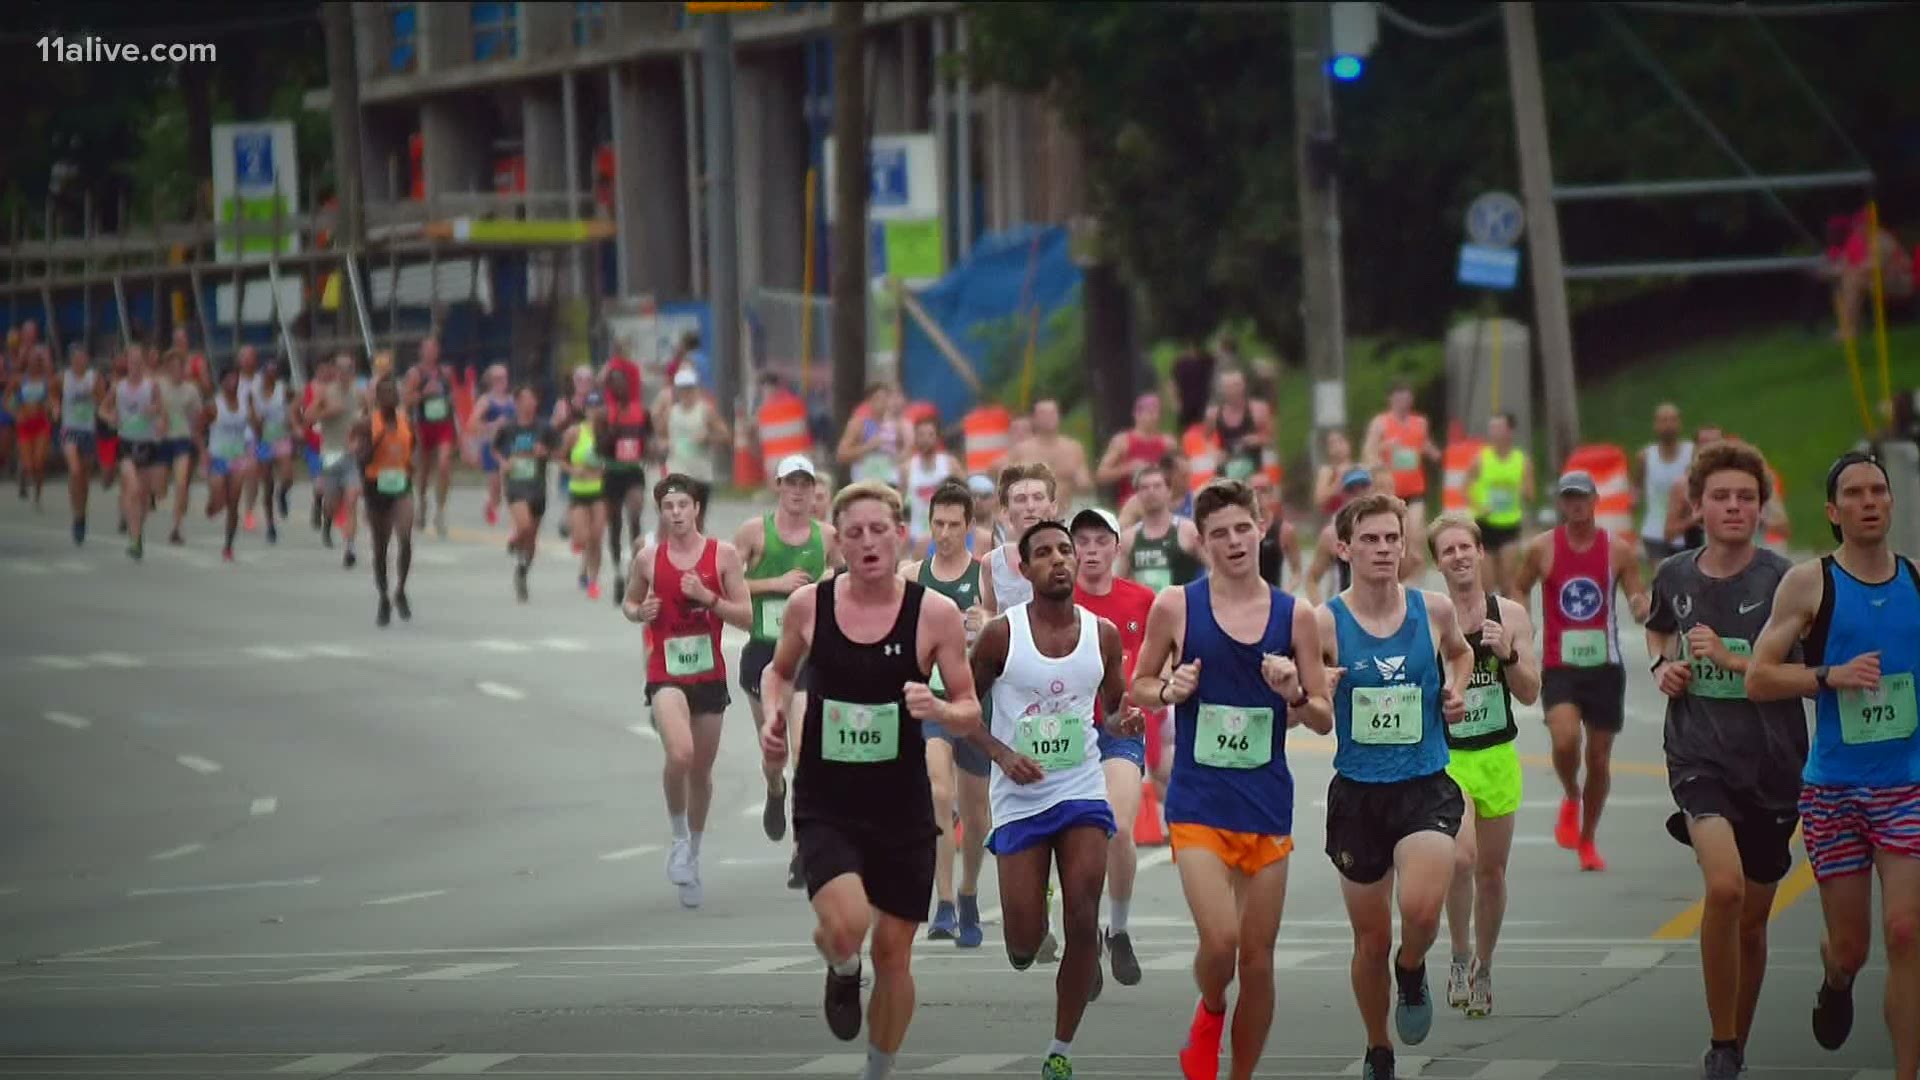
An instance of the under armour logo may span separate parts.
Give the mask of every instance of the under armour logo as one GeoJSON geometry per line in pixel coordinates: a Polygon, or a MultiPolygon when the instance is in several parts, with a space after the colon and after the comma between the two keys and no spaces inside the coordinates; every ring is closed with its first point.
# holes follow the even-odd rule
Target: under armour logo
{"type": "Polygon", "coordinates": [[[1374,665],[1382,680],[1390,682],[1405,680],[1405,656],[1396,656],[1394,657],[1377,657],[1373,658],[1374,665]]]}
{"type": "Polygon", "coordinates": [[[897,656],[901,655],[902,647],[899,643],[889,643],[882,646],[882,652],[883,656],[897,656]]]}

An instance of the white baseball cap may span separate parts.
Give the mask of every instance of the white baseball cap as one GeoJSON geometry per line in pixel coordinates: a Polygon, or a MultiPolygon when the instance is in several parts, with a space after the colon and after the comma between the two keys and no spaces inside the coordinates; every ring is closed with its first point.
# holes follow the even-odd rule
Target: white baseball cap
{"type": "Polygon", "coordinates": [[[779,463],[776,469],[776,480],[782,480],[794,474],[804,474],[812,478],[818,479],[818,475],[810,459],[804,455],[794,454],[783,458],[779,463]]]}
{"type": "Polygon", "coordinates": [[[673,384],[676,388],[687,387],[697,387],[699,383],[699,376],[691,364],[681,366],[674,376],[673,384]]]}

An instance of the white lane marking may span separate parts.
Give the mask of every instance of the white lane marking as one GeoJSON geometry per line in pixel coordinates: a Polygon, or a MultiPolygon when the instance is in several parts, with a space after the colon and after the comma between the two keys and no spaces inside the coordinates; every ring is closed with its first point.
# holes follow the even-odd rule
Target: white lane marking
{"type": "Polygon", "coordinates": [[[243,652],[256,658],[274,661],[291,661],[305,658],[306,651],[302,649],[292,649],[267,645],[244,647],[243,652]]]}
{"type": "Polygon", "coordinates": [[[31,560],[9,560],[5,565],[11,570],[19,573],[38,576],[49,573],[49,568],[31,560]]]}
{"type": "MultiPolygon", "coordinates": [[[[709,974],[718,975],[734,975],[769,974],[804,964],[814,964],[816,958],[775,957],[750,960],[714,970],[709,974]]],[[[984,1069],[978,1071],[989,1071],[984,1069]]]]}
{"type": "Polygon", "coordinates": [[[147,662],[143,659],[116,652],[96,652],[87,657],[91,662],[111,667],[127,669],[147,667],[147,662]]]}
{"type": "Polygon", "coordinates": [[[797,1074],[851,1074],[864,1067],[866,1060],[865,1055],[847,1054],[829,1054],[791,1068],[790,1072],[797,1074]]]}
{"type": "Polygon", "coordinates": [[[149,861],[168,861],[196,853],[205,849],[205,843],[193,842],[157,852],[149,856],[149,861]]]}
{"type": "Polygon", "coordinates": [[[295,879],[274,880],[240,883],[226,883],[134,889],[127,892],[128,897],[175,895],[271,888],[303,887],[318,884],[321,880],[318,876],[295,879]]]}
{"type": "Polygon", "coordinates": [[[74,730],[86,730],[92,726],[92,721],[86,718],[60,711],[49,711],[43,714],[45,719],[57,725],[74,730]]]}
{"type": "Polygon", "coordinates": [[[344,982],[368,976],[404,970],[404,965],[361,965],[314,973],[295,977],[285,981],[289,983],[327,983],[344,982]]]}
{"type": "Polygon", "coordinates": [[[530,651],[530,647],[522,643],[500,639],[481,639],[471,643],[474,647],[500,653],[524,653],[530,651]]]}
{"type": "Polygon", "coordinates": [[[484,681],[477,684],[477,689],[490,696],[506,700],[517,701],[526,698],[526,693],[512,686],[490,681],[484,681]]]}
{"type": "Polygon", "coordinates": [[[660,844],[646,844],[605,853],[599,856],[600,861],[621,861],[641,856],[661,850],[660,844]]]}
{"type": "Polygon", "coordinates": [[[403,977],[403,981],[455,981],[473,976],[505,970],[519,966],[515,963],[469,963],[452,965],[412,974],[403,977]]]}
{"type": "Polygon", "coordinates": [[[634,724],[628,726],[628,730],[634,734],[656,742],[660,742],[660,737],[650,724],[634,724]]]}
{"type": "Polygon", "coordinates": [[[1473,1074],[1471,1080],[1541,1080],[1558,1067],[1558,1061],[1548,1060],[1507,1059],[1491,1061],[1479,1071],[1473,1074]]]}
{"type": "Polygon", "coordinates": [[[150,947],[161,943],[151,940],[144,940],[69,952],[60,954],[58,959],[73,959],[106,955],[136,949],[150,947]]]}
{"type": "Polygon", "coordinates": [[[87,665],[85,661],[62,656],[36,656],[33,661],[41,665],[58,670],[72,671],[84,669],[87,665]]]}
{"type": "Polygon", "coordinates": [[[313,1055],[278,1066],[271,1071],[276,1074],[331,1075],[348,1070],[377,1058],[382,1055],[359,1053],[327,1053],[313,1055]]]}
{"type": "Polygon", "coordinates": [[[1190,955],[1169,954],[1141,962],[1140,967],[1144,970],[1169,971],[1185,969],[1192,967],[1193,959],[1190,955]]]}
{"type": "Polygon", "coordinates": [[[364,659],[369,655],[363,650],[349,646],[334,644],[314,644],[306,647],[306,651],[316,656],[334,659],[364,659]]]}
{"type": "Polygon", "coordinates": [[[740,815],[743,818],[758,818],[763,812],[765,803],[763,795],[762,801],[757,801],[741,808],[740,815]]]}
{"type": "Polygon", "coordinates": [[[278,806],[278,798],[269,796],[257,798],[252,801],[249,812],[251,816],[263,816],[275,813],[278,806]]]}
{"type": "MultiPolygon", "coordinates": [[[[1396,1078],[1415,1078],[1421,1076],[1423,1068],[1432,1058],[1413,1055],[1396,1055],[1394,1063],[1394,1074],[1396,1078]]],[[[1346,1076],[1363,1076],[1365,1063],[1362,1059],[1348,1065],[1340,1074],[1346,1076]]]]}
{"type": "Polygon", "coordinates": [[[57,560],[52,564],[55,569],[71,573],[86,573],[92,571],[92,565],[84,560],[72,559],[57,560]]]}
{"type": "Polygon", "coordinates": [[[925,1074],[967,1074],[990,1073],[1025,1059],[1023,1055],[993,1054],[966,1054],[956,1056],[916,1071],[925,1074]]]}
{"type": "Polygon", "coordinates": [[[729,857],[718,860],[720,865],[736,867],[788,865],[790,861],[789,856],[781,855],[741,857],[729,857]]]}
{"type": "Polygon", "coordinates": [[[175,759],[181,765],[203,775],[208,775],[220,772],[222,768],[220,764],[204,757],[193,755],[180,755],[175,759]]]}
{"type": "Polygon", "coordinates": [[[1666,948],[1652,947],[1617,947],[1609,950],[1603,958],[1600,966],[1604,968],[1642,970],[1658,966],[1668,955],[1670,950],[1666,948]]]}
{"type": "Polygon", "coordinates": [[[580,652],[589,651],[589,645],[574,638],[542,638],[540,643],[549,650],[564,652],[580,652]]]}
{"type": "Polygon", "coordinates": [[[364,906],[383,906],[400,904],[445,895],[448,890],[441,889],[400,894],[366,901],[364,906]]]}
{"type": "Polygon", "coordinates": [[[413,1074],[462,1075],[473,1075],[482,1073],[491,1067],[518,1058],[519,1054],[496,1054],[464,1053],[448,1055],[427,1063],[414,1070],[413,1074]]]}

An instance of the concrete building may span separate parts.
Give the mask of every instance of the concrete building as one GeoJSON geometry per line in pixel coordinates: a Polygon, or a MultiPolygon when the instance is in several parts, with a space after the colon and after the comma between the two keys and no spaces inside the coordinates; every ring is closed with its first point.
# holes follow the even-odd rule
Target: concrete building
{"type": "MultiPolygon", "coordinates": [[[[700,30],[681,2],[578,3],[356,3],[355,24],[363,118],[365,191],[370,202],[417,200],[444,206],[490,202],[477,195],[516,192],[528,217],[608,216],[618,228],[600,280],[603,295],[652,296],[661,302],[704,297],[706,257],[702,200],[700,30]]],[[[868,63],[873,132],[933,132],[939,141],[949,259],[961,257],[978,234],[1031,222],[1063,222],[1079,210],[1078,156],[1058,121],[1036,101],[945,75],[942,60],[965,46],[967,22],[959,4],[946,2],[868,3],[868,63]]],[[[830,130],[833,62],[826,3],[784,3],[733,15],[738,77],[735,90],[742,296],[761,288],[796,290],[802,285],[805,178],[830,130]]]]}

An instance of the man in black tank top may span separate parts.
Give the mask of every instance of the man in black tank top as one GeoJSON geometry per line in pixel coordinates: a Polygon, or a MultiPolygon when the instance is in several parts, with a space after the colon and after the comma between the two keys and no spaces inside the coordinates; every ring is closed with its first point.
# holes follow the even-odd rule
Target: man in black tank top
{"type": "Polygon", "coordinates": [[[881,482],[860,482],[839,491],[832,512],[848,571],[792,593],[773,660],[762,677],[762,698],[773,706],[760,735],[768,760],[787,760],[786,716],[800,659],[807,656],[812,679],[793,786],[793,821],[807,890],[818,920],[813,940],[828,962],[824,1010],[830,1030],[841,1040],[853,1040],[861,1027],[861,950],[872,928],[873,998],[865,1080],[887,1077],[912,1016],[911,950],[932,899],[936,838],[921,722],[932,721],[964,738],[978,727],[981,717],[967,658],[962,614],[951,599],[896,576],[904,521],[899,494],[881,482]],[[935,670],[945,684],[946,700],[936,697],[926,682],[935,670]]]}

